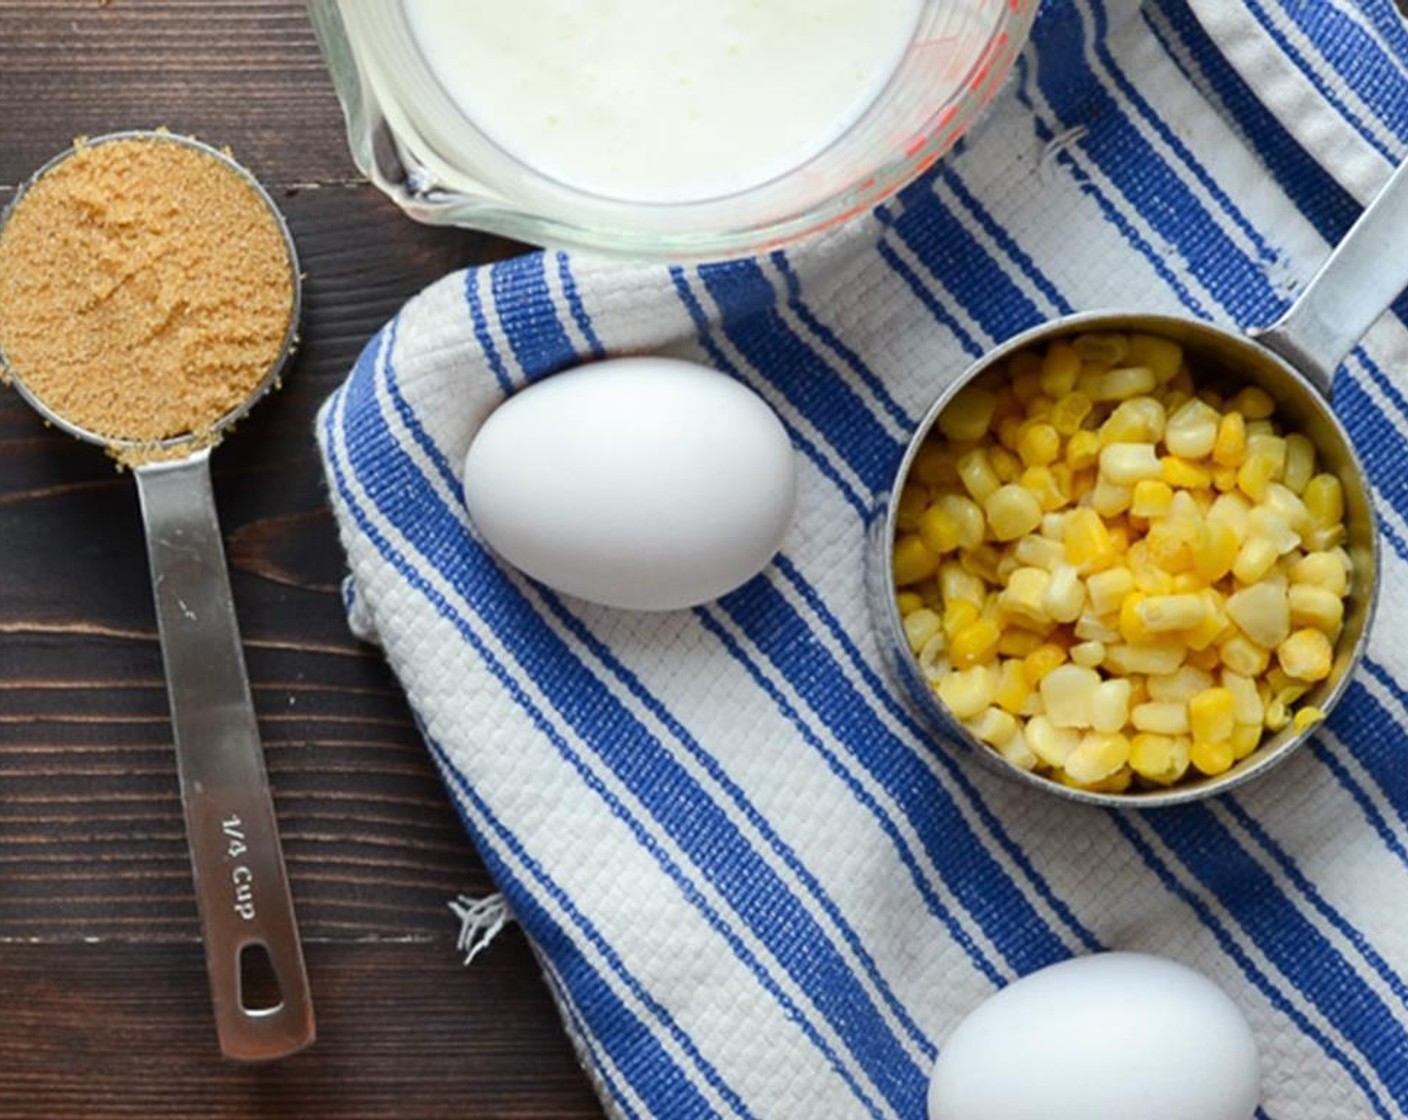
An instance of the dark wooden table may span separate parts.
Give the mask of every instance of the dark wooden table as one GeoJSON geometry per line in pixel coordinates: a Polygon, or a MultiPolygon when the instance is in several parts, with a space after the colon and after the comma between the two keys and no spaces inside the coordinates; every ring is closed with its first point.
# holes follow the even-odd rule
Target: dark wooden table
{"type": "Polygon", "coordinates": [[[461,965],[448,899],[494,889],[441,791],[396,684],[378,655],[347,633],[337,589],[343,566],[310,432],[314,414],[374,329],[417,289],[451,269],[509,253],[514,247],[482,235],[417,227],[359,178],[347,155],[342,121],[301,3],[289,0],[244,3],[164,0],[0,0],[0,206],[28,173],[79,135],[162,124],[230,147],[268,186],[290,219],[307,272],[305,346],[281,393],[263,404],[213,462],[249,668],[317,1005],[320,1039],[312,1050],[269,1068],[243,1068],[222,1061],[213,1034],[134,487],[96,450],[45,429],[11,391],[0,392],[0,1118],[120,1117],[599,1117],[521,934],[511,928],[468,970],[461,965]]]}

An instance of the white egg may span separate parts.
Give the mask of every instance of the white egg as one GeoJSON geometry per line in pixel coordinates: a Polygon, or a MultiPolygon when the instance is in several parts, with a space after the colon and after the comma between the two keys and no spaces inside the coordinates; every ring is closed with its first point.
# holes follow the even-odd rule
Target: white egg
{"type": "Polygon", "coordinates": [[[1051,966],[1016,981],[979,1006],[963,1020],[941,1048],[931,1082],[928,1102],[929,1120],[1250,1120],[1258,1104],[1260,1076],[1256,1044],[1249,1026],[1233,1001],[1210,980],[1181,964],[1144,954],[1117,952],[1079,958],[1051,966]]]}
{"type": "Polygon", "coordinates": [[[560,373],[514,394],[491,414],[470,444],[464,471],[465,496],[473,525],[500,557],[550,587],[595,602],[628,609],[665,610],[695,605],[729,592],[757,574],[776,552],[789,524],[795,500],[795,463],[788,435],[772,409],[749,389],[718,371],[678,360],[642,357],[604,361],[560,373]]]}

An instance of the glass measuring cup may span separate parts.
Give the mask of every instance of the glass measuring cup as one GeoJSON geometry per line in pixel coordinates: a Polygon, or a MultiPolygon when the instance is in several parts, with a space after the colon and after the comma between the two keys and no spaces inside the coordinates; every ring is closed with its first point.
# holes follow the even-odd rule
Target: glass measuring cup
{"type": "MultiPolygon", "coordinates": [[[[218,1036],[226,1057],[254,1061],[276,1059],[301,1049],[315,1040],[312,1006],[239,635],[209,472],[209,457],[220,436],[272,388],[295,343],[301,307],[300,270],[293,238],[276,206],[251,174],[223,153],[197,141],[163,132],[125,131],[82,141],[85,149],[117,141],[138,140],[187,145],[216,160],[248,186],[267,208],[282,237],[291,277],[290,319],[277,356],[251,393],[206,431],[152,443],[109,437],[80,426],[48,406],[0,354],[0,363],[21,395],[45,420],[78,439],[104,446],[131,464],[140,499],[172,720],[180,786],[218,1036]],[[264,953],[279,991],[274,1006],[249,1006],[242,979],[251,953],[264,953]]],[[[0,219],[0,233],[28,191],[76,152],[76,146],[51,159],[22,186],[0,219]]]]}
{"type": "Polygon", "coordinates": [[[1001,85],[1028,36],[1038,8],[1036,0],[924,0],[916,33],[898,66],[873,103],[843,134],[807,162],[770,180],[726,196],[681,203],[649,204],[604,197],[552,178],[505,151],[454,105],[417,47],[404,7],[412,0],[371,4],[348,0],[309,0],[309,13],[344,112],[352,155],[361,171],[414,219],[428,223],[470,226],[532,243],[585,249],[638,259],[707,259],[759,253],[871,210],[919,175],[958,141],[1001,85]]]}
{"type": "MultiPolygon", "coordinates": [[[[1343,693],[1363,655],[1377,600],[1380,566],[1379,540],[1366,475],[1346,429],[1330,407],[1333,372],[1368,328],[1408,284],[1408,270],[1399,251],[1408,229],[1408,166],[1400,167],[1277,323],[1246,335],[1198,319],[1124,311],[1094,311],[1065,316],[1026,331],[989,352],[948,384],[920,422],[902,460],[891,493],[898,494],[926,438],[948,404],[965,385],[996,375],[1000,364],[1017,352],[1070,335],[1098,331],[1135,331],[1167,337],[1182,346],[1190,368],[1222,370],[1225,379],[1263,387],[1276,401],[1279,415],[1314,442],[1322,469],[1340,477],[1345,498],[1346,546],[1353,563],[1352,583],[1330,675],[1305,696],[1305,702],[1328,714],[1343,693]]],[[[980,741],[954,719],[927,684],[907,644],[896,601],[892,564],[897,528],[897,504],[885,496],[882,513],[874,520],[867,577],[873,617],[885,658],[917,708],[947,739],[964,744],[980,761],[1025,784],[1081,802],[1117,808],[1150,808],[1187,802],[1230,790],[1282,762],[1315,731],[1288,726],[1224,773],[1165,789],[1107,793],[1070,787],[1019,768],[980,741]]]]}

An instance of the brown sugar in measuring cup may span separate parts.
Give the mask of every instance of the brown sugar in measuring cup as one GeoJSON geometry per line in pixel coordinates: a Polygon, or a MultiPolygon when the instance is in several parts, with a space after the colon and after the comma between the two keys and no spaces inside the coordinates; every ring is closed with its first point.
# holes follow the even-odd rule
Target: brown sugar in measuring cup
{"type": "Polygon", "coordinates": [[[43,418],[80,439],[104,446],[133,470],[141,502],[187,831],[217,1030],[225,1056],[254,1062],[282,1057],[309,1045],[316,1035],[308,984],[241,645],[209,473],[209,457],[220,436],[272,386],[292,348],[300,309],[300,275],[295,247],[280,214],[255,179],[228,156],[196,141],[160,132],[128,132],[78,142],[26,182],[0,221],[0,367],[43,418]],[[259,999],[245,984],[259,972],[272,973],[277,1001],[259,999]]]}
{"type": "Polygon", "coordinates": [[[253,394],[280,357],[293,323],[295,281],[283,230],[269,203],[216,152],[159,135],[80,144],[39,174],[14,205],[0,237],[0,352],[26,392],[68,424],[128,449],[187,435],[199,439],[253,394]]]}

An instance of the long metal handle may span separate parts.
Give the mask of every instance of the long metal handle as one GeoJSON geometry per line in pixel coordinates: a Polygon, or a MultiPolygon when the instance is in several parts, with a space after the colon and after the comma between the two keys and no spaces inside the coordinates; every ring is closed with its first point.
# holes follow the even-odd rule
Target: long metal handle
{"type": "Polygon", "coordinates": [[[136,469],[173,725],[179,776],[217,1030],[222,1051],[230,1058],[253,1061],[275,1059],[300,1050],[315,1039],[312,1005],[242,651],[210,478],[207,449],[179,462],[146,465],[136,469]],[[245,953],[265,954],[279,992],[268,1007],[247,1007],[242,981],[245,953]]]}
{"type": "Polygon", "coordinates": [[[1291,362],[1329,399],[1334,371],[1376,319],[1408,285],[1408,161],[1404,161],[1284,315],[1267,329],[1251,332],[1261,343],[1291,362]]]}

